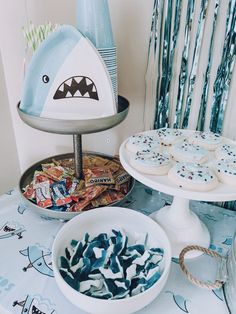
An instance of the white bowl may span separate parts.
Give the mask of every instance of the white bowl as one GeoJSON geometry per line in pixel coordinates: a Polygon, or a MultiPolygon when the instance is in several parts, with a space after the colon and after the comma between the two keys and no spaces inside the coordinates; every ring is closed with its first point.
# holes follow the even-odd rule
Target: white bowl
{"type": "Polygon", "coordinates": [[[130,209],[118,207],[104,207],[85,212],[80,215],[75,217],[64,225],[55,238],[52,250],[52,260],[55,279],[61,291],[69,301],[78,307],[89,313],[100,314],[116,314],[120,313],[125,314],[132,313],[141,309],[153,301],[161,291],[167,280],[170,268],[171,260],[171,250],[169,241],[163,229],[155,222],[150,218],[140,213],[130,209]],[[64,256],[65,252],[65,248],[69,246],[72,239],[81,240],[86,232],[91,236],[95,236],[103,232],[110,233],[112,228],[118,230],[123,229],[129,238],[136,233],[148,233],[148,238],[150,246],[155,247],[160,247],[164,249],[164,268],[161,276],[157,282],[151,287],[138,295],[127,298],[115,300],[108,300],[100,299],[88,296],[77,291],[67,284],[59,272],[59,264],[60,256],[64,256]]]}

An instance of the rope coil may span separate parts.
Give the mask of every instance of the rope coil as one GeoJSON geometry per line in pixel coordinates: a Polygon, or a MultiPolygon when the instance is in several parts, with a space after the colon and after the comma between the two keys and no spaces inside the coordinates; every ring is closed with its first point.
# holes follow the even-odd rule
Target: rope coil
{"type": "Polygon", "coordinates": [[[181,251],[181,252],[179,256],[179,263],[181,268],[183,272],[187,277],[189,281],[190,281],[195,285],[199,287],[211,290],[221,288],[224,283],[223,281],[217,280],[213,283],[210,283],[199,280],[192,275],[188,270],[185,265],[184,260],[185,254],[190,251],[195,250],[200,251],[210,256],[215,258],[222,259],[222,256],[216,252],[213,251],[197,245],[191,245],[186,247],[181,251]]]}

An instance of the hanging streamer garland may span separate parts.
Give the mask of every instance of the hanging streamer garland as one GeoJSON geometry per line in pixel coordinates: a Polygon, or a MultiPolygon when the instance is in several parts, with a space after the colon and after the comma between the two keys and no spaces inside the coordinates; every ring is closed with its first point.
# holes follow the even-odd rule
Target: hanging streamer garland
{"type": "MultiPolygon", "coordinates": [[[[149,50],[149,56],[148,69],[146,77],[146,83],[147,89],[146,100],[149,104],[149,108],[156,106],[156,112],[148,112],[145,104],[146,117],[149,122],[149,127],[152,127],[151,121],[155,120],[153,124],[154,128],[169,126],[168,121],[172,104],[170,104],[170,87],[173,81],[172,72],[177,39],[180,25],[182,0],[171,1],[169,0],[155,0],[152,21],[152,26],[149,50]]],[[[201,101],[196,123],[198,130],[204,130],[206,109],[209,106],[208,99],[214,51],[214,47],[217,41],[217,35],[216,30],[219,17],[219,5],[228,6],[225,37],[221,61],[213,87],[213,102],[210,126],[211,130],[215,132],[221,132],[229,93],[233,70],[235,66],[236,50],[235,36],[236,14],[236,0],[226,0],[228,1],[215,0],[214,9],[214,13],[212,21],[212,30],[210,37],[209,49],[207,53],[208,63],[204,75],[201,93],[201,101]]],[[[195,78],[199,67],[200,51],[205,33],[206,10],[210,1],[208,0],[201,0],[200,14],[196,17],[195,8],[196,0],[186,0],[187,11],[184,23],[183,45],[179,47],[182,50],[180,58],[180,70],[177,89],[177,97],[174,115],[174,128],[187,127],[193,101],[192,100],[193,93],[196,83],[195,78]],[[189,53],[193,19],[198,19],[193,55],[190,74],[188,73],[190,58],[189,53]]]]}
{"type": "Polygon", "coordinates": [[[178,92],[176,110],[174,125],[174,128],[181,128],[181,119],[183,106],[183,102],[186,83],[187,78],[188,74],[188,59],[189,55],[190,39],[191,32],[193,19],[195,3],[195,0],[188,0],[187,13],[185,28],[184,45],[182,54],[180,75],[179,76],[179,81],[178,92]]]}
{"type": "Polygon", "coordinates": [[[154,3],[153,11],[152,15],[151,32],[149,44],[149,55],[151,52],[151,47],[153,43],[153,50],[154,54],[156,54],[157,46],[157,36],[158,38],[157,30],[159,22],[159,11],[158,13],[159,0],[155,0],[154,3]]]}
{"type": "Polygon", "coordinates": [[[156,99],[157,95],[156,93],[157,79],[159,68],[158,70],[159,51],[156,49],[158,48],[159,32],[161,21],[159,21],[160,17],[159,12],[159,0],[155,0],[154,3],[152,16],[151,27],[151,31],[149,44],[148,59],[148,63],[145,80],[146,84],[145,95],[145,102],[143,118],[144,129],[148,128],[152,128],[154,123],[154,116],[150,117],[151,113],[148,109],[152,108],[155,103],[156,105],[156,99]]]}
{"type": "Polygon", "coordinates": [[[198,67],[198,65],[200,54],[200,50],[202,45],[203,33],[205,24],[207,7],[208,5],[208,0],[202,0],[201,3],[200,15],[199,15],[197,32],[195,42],[193,57],[192,65],[189,77],[189,82],[187,96],[186,105],[183,119],[182,128],[186,128],[188,125],[189,116],[192,102],[192,97],[195,84],[198,67]]]}
{"type": "Polygon", "coordinates": [[[227,22],[225,39],[223,48],[222,59],[217,71],[217,75],[214,83],[214,87],[213,103],[211,117],[210,127],[211,131],[218,133],[222,132],[223,125],[226,106],[228,98],[229,90],[233,71],[235,63],[236,47],[236,40],[235,42],[236,34],[236,1],[232,0],[229,4],[229,8],[227,18],[227,22]]]}
{"type": "MultiPolygon", "coordinates": [[[[163,36],[164,38],[163,32],[163,28],[165,29],[163,26],[164,17],[164,13],[166,13],[166,11],[164,11],[165,5],[165,4],[164,0],[161,0],[159,9],[161,12],[160,16],[161,16],[160,22],[159,35],[160,37],[158,51],[158,69],[159,69],[157,78],[156,93],[156,104],[155,109],[156,113],[155,114],[155,119],[157,115],[157,113],[159,110],[158,105],[158,101],[160,97],[161,81],[161,77],[163,69],[162,68],[163,60],[165,52],[165,48],[163,44],[163,50],[162,48],[163,36]]],[[[155,129],[156,122],[154,123],[154,127],[155,129]]]]}
{"type": "MultiPolygon", "coordinates": [[[[236,36],[236,0],[230,1],[228,11],[226,24],[226,28],[225,39],[221,63],[219,67],[217,72],[217,76],[214,85],[214,100],[212,109],[211,122],[211,130],[217,132],[221,133],[223,127],[224,117],[228,96],[233,71],[235,63],[236,48],[236,44],[235,40],[236,36]]],[[[236,201],[230,202],[221,202],[217,204],[221,206],[232,210],[236,210],[236,201]]]]}
{"type": "Polygon", "coordinates": [[[211,67],[212,69],[213,50],[215,39],[215,32],[219,9],[219,1],[221,0],[217,0],[215,4],[214,13],[213,24],[209,50],[208,55],[208,62],[206,70],[204,77],[203,91],[202,93],[200,106],[197,125],[197,130],[202,131],[204,130],[205,122],[205,117],[207,105],[209,89],[210,77],[211,67]]]}
{"type": "MultiPolygon", "coordinates": [[[[156,113],[147,111],[146,115],[150,127],[158,128],[162,127],[169,126],[168,119],[170,114],[170,110],[173,106],[174,114],[174,127],[177,128],[187,127],[190,112],[193,105],[192,97],[196,83],[195,81],[200,60],[200,51],[206,31],[206,11],[210,1],[208,0],[201,0],[201,6],[198,14],[195,9],[196,0],[177,0],[170,2],[170,0],[155,0],[152,19],[152,25],[148,59],[148,65],[146,77],[146,98],[145,111],[147,103],[151,109],[156,104],[156,113]],[[170,103],[170,87],[173,86],[173,78],[172,74],[175,55],[180,63],[179,78],[177,84],[177,105],[170,103]],[[177,54],[177,39],[180,34],[180,28],[181,12],[183,4],[187,6],[186,16],[184,17],[183,34],[183,44],[178,47],[182,51],[177,54]],[[190,67],[190,41],[193,36],[192,27],[194,18],[198,22],[196,33],[196,37],[194,38],[193,55],[190,73],[187,72],[190,67]],[[153,124],[149,123],[155,119],[153,124]]],[[[228,1],[214,0],[214,11],[212,16],[211,29],[209,48],[207,52],[207,64],[204,75],[201,93],[201,101],[196,123],[198,130],[204,130],[205,126],[206,112],[207,106],[210,107],[209,98],[210,79],[213,65],[214,52],[214,48],[217,43],[217,26],[221,10],[221,6],[228,6],[227,14],[225,23],[226,27],[221,60],[217,73],[213,88],[213,102],[210,125],[212,131],[220,133],[222,130],[225,112],[232,78],[232,74],[235,67],[236,53],[236,0],[226,0],[228,1]]],[[[236,210],[236,202],[224,202],[219,205],[236,210]]]]}
{"type": "Polygon", "coordinates": [[[163,17],[164,21],[164,32],[163,39],[162,56],[162,60],[161,64],[162,68],[162,74],[160,80],[160,84],[159,99],[158,104],[156,107],[156,119],[155,126],[153,127],[157,128],[167,126],[168,122],[168,108],[166,105],[166,92],[169,68],[170,44],[171,39],[172,11],[172,1],[168,0],[166,5],[164,5],[164,0],[163,3],[163,7],[165,7],[163,11],[164,15],[163,17]]]}
{"type": "Polygon", "coordinates": [[[156,112],[156,119],[155,123],[154,128],[167,127],[168,125],[168,119],[170,102],[169,97],[170,91],[170,87],[172,76],[173,63],[176,45],[177,40],[179,32],[180,20],[181,12],[182,0],[176,0],[174,19],[173,34],[171,37],[172,19],[173,1],[168,1],[167,7],[168,11],[165,21],[164,41],[163,46],[163,53],[164,51],[162,65],[163,69],[162,72],[165,75],[162,75],[161,83],[160,94],[158,105],[156,112]],[[169,44],[169,47],[166,47],[166,44],[169,44]]]}

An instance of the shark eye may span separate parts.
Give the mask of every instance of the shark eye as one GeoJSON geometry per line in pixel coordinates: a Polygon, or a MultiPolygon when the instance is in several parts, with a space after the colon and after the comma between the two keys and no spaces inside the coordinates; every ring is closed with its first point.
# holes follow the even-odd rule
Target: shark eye
{"type": "Polygon", "coordinates": [[[49,77],[47,75],[43,75],[42,79],[44,83],[48,83],[49,81],[49,77]]]}

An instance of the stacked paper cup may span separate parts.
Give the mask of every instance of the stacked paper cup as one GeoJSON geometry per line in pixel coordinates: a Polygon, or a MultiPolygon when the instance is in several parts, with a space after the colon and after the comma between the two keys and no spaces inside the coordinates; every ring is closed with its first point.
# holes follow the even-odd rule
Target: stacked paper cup
{"type": "Polygon", "coordinates": [[[112,30],[109,9],[107,0],[77,0],[77,27],[80,32],[90,39],[100,54],[105,64],[110,75],[112,86],[114,91],[114,95],[117,103],[118,88],[117,79],[117,58],[116,47],[114,43],[112,30]]]}

